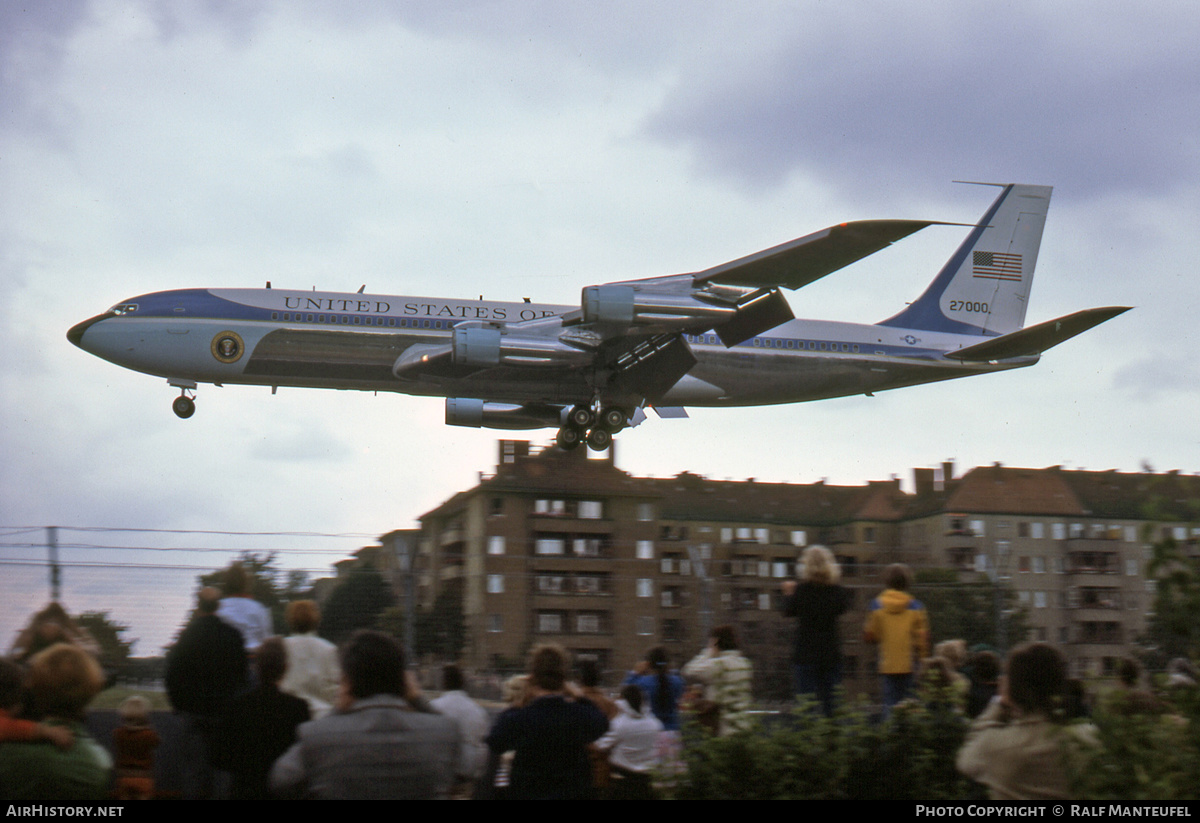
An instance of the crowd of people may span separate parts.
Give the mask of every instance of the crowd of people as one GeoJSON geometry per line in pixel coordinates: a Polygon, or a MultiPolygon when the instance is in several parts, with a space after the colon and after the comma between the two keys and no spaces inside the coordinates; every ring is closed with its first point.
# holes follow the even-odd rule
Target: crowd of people
{"type": "MultiPolygon", "coordinates": [[[[733,626],[715,627],[705,648],[677,670],[663,647],[652,648],[629,670],[616,694],[605,691],[595,662],[583,659],[575,670],[565,649],[551,643],[530,652],[527,672],[505,683],[506,706],[494,716],[468,695],[466,677],[456,664],[443,667],[441,696],[426,700],[397,641],[379,631],[359,630],[338,648],[317,635],[321,614],[311,600],[287,605],[288,638],[272,637],[270,614],[251,597],[248,576],[236,565],[226,576],[226,592],[205,586],[198,592],[195,612],[166,657],[166,694],[178,720],[178,784],[183,798],[267,798],[648,799],[656,796],[656,779],[681,771],[685,717],[716,738],[737,735],[753,728],[751,661],[741,652],[733,626]]],[[[862,637],[878,647],[882,723],[905,702],[924,700],[971,721],[956,767],[998,799],[1060,798],[1069,796],[1063,741],[1093,744],[1096,730],[1085,722],[1068,725],[1089,712],[1083,685],[1069,679],[1064,655],[1048,643],[1023,644],[1002,663],[996,652],[950,639],[930,649],[930,621],[923,605],[913,595],[910,569],[897,564],[884,571],[884,589],[870,603],[862,637]]],[[[156,798],[154,756],[161,741],[144,697],[125,699],[110,746],[101,745],[84,727],[85,708],[105,684],[92,642],[54,603],[19,638],[12,660],[0,661],[0,796],[16,800],[128,800],[156,798]]],[[[782,583],[782,611],[795,620],[794,690],[827,717],[836,716],[841,671],[840,622],[852,602],[831,552],[814,545],[801,556],[801,579],[782,583]]],[[[1121,686],[1108,696],[1111,712],[1165,713],[1169,706],[1139,685],[1141,673],[1131,660],[1121,668],[1121,686]]],[[[1195,687],[1195,670],[1183,659],[1172,664],[1172,683],[1195,687]]]]}

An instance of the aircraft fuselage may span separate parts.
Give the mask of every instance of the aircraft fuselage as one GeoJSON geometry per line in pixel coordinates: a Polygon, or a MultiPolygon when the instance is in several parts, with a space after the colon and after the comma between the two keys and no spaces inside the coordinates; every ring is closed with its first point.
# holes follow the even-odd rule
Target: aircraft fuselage
{"type": "MultiPolygon", "coordinates": [[[[132,298],[72,328],[68,336],[79,347],[123,367],[177,381],[399,392],[413,395],[478,397],[501,402],[587,403],[592,395],[585,368],[505,366],[465,370],[458,376],[397,373],[396,363],[415,346],[448,345],[456,325],[470,321],[496,325],[565,315],[578,307],[564,305],[264,289],[196,289],[152,293],[132,298]]],[[[738,406],[797,402],[866,393],[1028,365],[1038,361],[1035,356],[994,363],[961,363],[945,358],[944,353],[978,341],[978,337],[873,325],[795,319],[729,348],[713,333],[683,335],[698,362],[660,401],[661,405],[738,406]]]]}

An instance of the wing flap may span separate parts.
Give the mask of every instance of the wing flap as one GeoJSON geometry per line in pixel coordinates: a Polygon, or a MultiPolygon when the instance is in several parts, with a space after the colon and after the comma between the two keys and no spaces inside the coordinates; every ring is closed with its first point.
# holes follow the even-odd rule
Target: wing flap
{"type": "Polygon", "coordinates": [[[948,353],[945,356],[957,360],[973,362],[1001,360],[1017,357],[1035,356],[1063,342],[1127,311],[1132,307],[1105,307],[1085,310],[1026,328],[948,353]]]}
{"type": "Polygon", "coordinates": [[[797,289],[880,250],[897,241],[930,225],[955,225],[932,221],[902,220],[866,220],[839,224],[791,241],[697,273],[693,276],[694,284],[713,283],[756,288],[783,287],[797,289]]]}

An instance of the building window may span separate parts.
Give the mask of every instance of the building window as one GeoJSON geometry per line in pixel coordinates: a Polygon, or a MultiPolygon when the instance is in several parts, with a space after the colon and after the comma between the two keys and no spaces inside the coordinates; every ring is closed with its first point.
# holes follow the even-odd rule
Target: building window
{"type": "Polygon", "coordinates": [[[593,634],[600,633],[601,629],[601,616],[596,613],[580,613],[576,615],[576,632],[584,634],[593,634]]]}
{"type": "Polygon", "coordinates": [[[644,560],[653,560],[654,556],[654,543],[650,540],[639,540],[636,545],[637,559],[644,560]]]}
{"type": "Polygon", "coordinates": [[[1030,572],[1030,558],[1027,556],[1020,556],[1018,559],[1018,572],[1030,572]]]}
{"type": "Polygon", "coordinates": [[[595,575],[581,575],[575,578],[575,589],[577,593],[584,594],[600,594],[603,590],[602,577],[595,575]]]}
{"type": "Polygon", "coordinates": [[[1044,524],[1040,522],[1035,522],[1031,524],[1031,537],[1035,539],[1042,539],[1044,536],[1044,524]]]}
{"type": "Polygon", "coordinates": [[[1131,576],[1136,576],[1138,573],[1138,563],[1136,559],[1132,558],[1126,558],[1126,575],[1131,576]]]}
{"type": "Polygon", "coordinates": [[[536,540],[535,547],[536,554],[541,555],[560,555],[564,554],[565,548],[565,541],[560,538],[540,538],[536,540]]]}
{"type": "Polygon", "coordinates": [[[1029,523],[1024,521],[1019,521],[1017,525],[1017,536],[1020,538],[1027,538],[1030,536],[1029,531],[1029,523]]]}
{"type": "Polygon", "coordinates": [[[542,593],[560,593],[563,591],[565,578],[561,575],[539,575],[536,579],[537,590],[542,593]]]}
{"type": "Polygon", "coordinates": [[[805,530],[793,530],[791,533],[791,539],[792,545],[799,547],[803,547],[807,546],[807,534],[805,530]]]}
{"type": "Polygon", "coordinates": [[[641,578],[637,580],[636,591],[638,597],[647,598],[653,596],[653,581],[649,578],[641,578]]]}
{"type": "Polygon", "coordinates": [[[566,511],[565,501],[559,500],[540,499],[535,502],[535,506],[534,510],[535,514],[554,515],[564,515],[566,511]]]}
{"type": "Polygon", "coordinates": [[[777,559],[772,563],[771,570],[771,576],[775,578],[784,578],[789,577],[789,567],[791,563],[790,559],[777,559]]]}
{"type": "Polygon", "coordinates": [[[1061,523],[1052,523],[1052,537],[1056,540],[1064,540],[1066,533],[1065,524],[1061,523]]]}
{"type": "Polygon", "coordinates": [[[871,544],[875,543],[876,537],[876,529],[872,526],[866,526],[863,530],[863,539],[864,543],[871,544]]]}
{"type": "Polygon", "coordinates": [[[1032,569],[1033,573],[1039,573],[1037,574],[1045,573],[1045,558],[1041,556],[1034,556],[1032,559],[1032,569]]]}
{"type": "Polygon", "coordinates": [[[558,612],[539,612],[537,615],[537,629],[539,633],[548,634],[556,634],[562,632],[562,614],[558,612]]]}
{"type": "Polygon", "coordinates": [[[971,530],[974,535],[979,536],[985,536],[985,522],[982,520],[973,520],[971,523],[971,530]]]}
{"type": "Polygon", "coordinates": [[[637,520],[643,522],[653,521],[655,518],[654,504],[643,503],[638,505],[637,512],[637,520]]]}
{"type": "Polygon", "coordinates": [[[1035,608],[1046,608],[1047,602],[1046,593],[1042,591],[1033,592],[1033,604],[1035,608]]]}
{"type": "Polygon", "coordinates": [[[488,537],[487,552],[490,555],[501,555],[505,554],[505,536],[494,535],[488,537]]]}
{"type": "Polygon", "coordinates": [[[975,571],[978,573],[986,573],[988,568],[988,558],[986,554],[977,554],[975,557],[975,571]]]}
{"type": "Polygon", "coordinates": [[[1124,530],[1125,532],[1125,542],[1136,542],[1136,527],[1132,526],[1126,526],[1124,530]]]}
{"type": "Polygon", "coordinates": [[[487,580],[487,590],[489,594],[502,594],[504,591],[504,582],[503,575],[495,574],[489,574],[487,580]]]}
{"type": "Polygon", "coordinates": [[[758,596],[758,608],[761,610],[771,610],[771,595],[768,593],[760,593],[758,596]]]}
{"type": "Polygon", "coordinates": [[[599,538],[575,538],[573,541],[573,551],[576,556],[583,557],[599,557],[601,554],[602,540],[599,538]]]}
{"type": "Polygon", "coordinates": [[[585,501],[579,501],[578,510],[578,517],[582,519],[601,519],[603,516],[603,505],[601,501],[585,501]]]}
{"type": "Polygon", "coordinates": [[[654,617],[638,616],[636,623],[636,633],[640,636],[652,636],[654,633],[654,617]]]}
{"type": "Polygon", "coordinates": [[[760,544],[769,544],[769,530],[765,528],[757,528],[755,531],[755,539],[760,544]]]}
{"type": "Polygon", "coordinates": [[[490,633],[498,633],[503,631],[503,622],[502,615],[498,614],[489,614],[487,622],[487,631],[490,633]]]}

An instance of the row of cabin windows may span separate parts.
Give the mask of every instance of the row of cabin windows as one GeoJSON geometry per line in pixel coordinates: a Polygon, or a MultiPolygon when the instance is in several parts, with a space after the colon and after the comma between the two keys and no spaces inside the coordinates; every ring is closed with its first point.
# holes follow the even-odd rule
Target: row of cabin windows
{"type": "MultiPolygon", "coordinates": [[[[860,349],[858,344],[854,344],[809,340],[799,340],[792,338],[754,337],[751,342],[754,347],[793,350],[801,350],[831,352],[858,353],[860,349]]],[[[716,345],[721,342],[716,334],[704,334],[702,335],[684,335],[689,343],[707,345],[716,345]]]]}
{"type": "Polygon", "coordinates": [[[416,329],[452,329],[458,321],[423,318],[403,318],[361,315],[346,315],[300,312],[272,312],[271,317],[272,321],[311,323],[331,325],[348,325],[416,329]]]}

